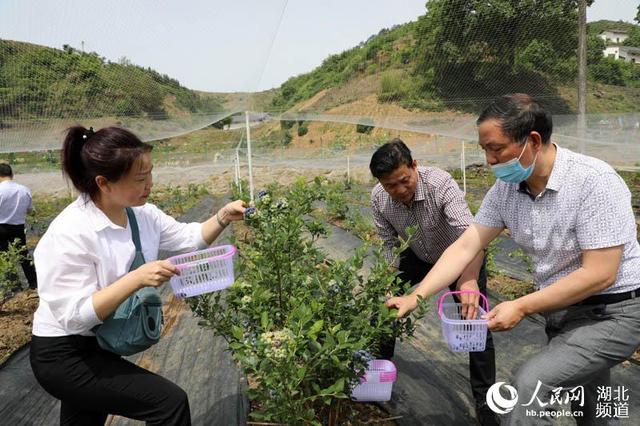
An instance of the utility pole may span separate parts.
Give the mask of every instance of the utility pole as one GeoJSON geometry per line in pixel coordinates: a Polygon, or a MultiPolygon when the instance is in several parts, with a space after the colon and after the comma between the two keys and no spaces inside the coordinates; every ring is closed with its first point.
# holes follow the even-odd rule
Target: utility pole
{"type": "Polygon", "coordinates": [[[577,127],[578,125],[579,152],[585,153],[585,139],[586,117],[586,99],[587,57],[587,41],[586,20],[587,0],[580,0],[578,13],[579,25],[578,65],[578,116],[577,127]]]}
{"type": "Polygon", "coordinates": [[[86,42],[82,41],[81,42],[81,50],[83,54],[84,52],[84,43],[86,42]]]}

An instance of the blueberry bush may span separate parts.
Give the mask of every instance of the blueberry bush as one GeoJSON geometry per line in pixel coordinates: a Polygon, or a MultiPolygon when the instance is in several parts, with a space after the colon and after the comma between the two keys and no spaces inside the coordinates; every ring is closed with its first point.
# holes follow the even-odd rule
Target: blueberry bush
{"type": "MultiPolygon", "coordinates": [[[[351,390],[363,375],[369,359],[379,353],[379,343],[392,335],[401,338],[413,335],[416,319],[424,315],[427,306],[423,300],[413,316],[396,321],[397,312],[384,306],[387,296],[406,285],[397,280],[397,274],[385,260],[380,246],[363,245],[347,260],[334,260],[317,247],[317,240],[327,232],[325,224],[309,215],[317,201],[323,200],[326,186],[320,178],[309,184],[301,179],[287,189],[272,187],[259,193],[255,205],[247,210],[244,224],[236,229],[235,243],[239,250],[236,281],[229,290],[188,299],[192,309],[201,319],[201,325],[208,327],[227,341],[233,356],[249,379],[248,395],[254,406],[251,416],[257,421],[293,424],[337,424],[352,419],[355,414],[343,401],[349,398],[351,390]]],[[[396,255],[408,245],[408,241],[400,241],[396,255]]]]}

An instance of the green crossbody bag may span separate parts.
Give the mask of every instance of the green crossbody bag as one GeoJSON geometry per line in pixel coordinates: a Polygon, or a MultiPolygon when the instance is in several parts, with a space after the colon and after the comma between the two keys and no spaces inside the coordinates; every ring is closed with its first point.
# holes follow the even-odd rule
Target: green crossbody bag
{"type": "MultiPolygon", "coordinates": [[[[163,322],[162,305],[161,297],[157,289],[153,287],[143,287],[125,300],[104,322],[93,329],[96,335],[99,346],[108,351],[125,356],[131,355],[145,350],[159,341],[163,322]]],[[[133,271],[145,263],[140,241],[139,230],[135,216],[131,208],[126,208],[127,213],[136,250],[135,257],[129,271],[133,271]]]]}

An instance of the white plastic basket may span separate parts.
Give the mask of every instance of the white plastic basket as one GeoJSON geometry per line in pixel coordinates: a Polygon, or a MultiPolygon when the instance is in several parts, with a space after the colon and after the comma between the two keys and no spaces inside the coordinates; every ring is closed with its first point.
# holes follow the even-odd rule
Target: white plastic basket
{"type": "Polygon", "coordinates": [[[487,298],[482,293],[467,291],[459,291],[451,292],[447,291],[441,296],[438,302],[438,310],[441,320],[443,336],[451,351],[456,352],[480,352],[485,351],[488,321],[481,319],[467,320],[462,315],[462,305],[459,303],[443,303],[445,297],[450,294],[476,293],[480,295],[485,305],[484,309],[479,306],[477,317],[486,314],[489,310],[489,306],[487,298]]]}
{"type": "Polygon", "coordinates": [[[233,261],[236,251],[236,247],[232,245],[223,245],[172,257],[168,259],[180,271],[180,275],[174,275],[170,280],[171,287],[175,295],[181,298],[190,297],[227,288],[234,282],[234,268],[233,261]]]}
{"type": "Polygon", "coordinates": [[[370,361],[364,376],[359,384],[354,387],[351,394],[352,399],[360,402],[377,401],[390,401],[393,384],[397,378],[397,369],[393,362],[387,360],[378,359],[370,361]]]}

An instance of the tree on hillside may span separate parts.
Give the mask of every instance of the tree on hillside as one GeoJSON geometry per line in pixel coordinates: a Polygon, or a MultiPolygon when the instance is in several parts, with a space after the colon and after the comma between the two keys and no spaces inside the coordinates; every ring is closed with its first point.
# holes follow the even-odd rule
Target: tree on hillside
{"type": "Polygon", "coordinates": [[[575,75],[575,56],[578,26],[577,13],[578,0],[429,0],[426,5],[427,13],[419,19],[416,33],[418,60],[415,71],[424,79],[424,89],[444,97],[480,97],[509,90],[515,84],[529,84],[533,87],[545,87],[544,79],[550,76],[557,80],[568,80],[575,75]]]}
{"type": "Polygon", "coordinates": [[[0,40],[0,55],[4,60],[0,61],[0,114],[3,118],[0,127],[5,127],[10,119],[26,119],[48,117],[121,116],[142,116],[158,119],[166,118],[165,102],[171,103],[173,110],[177,109],[187,112],[202,112],[211,113],[223,109],[220,100],[214,97],[204,97],[181,86],[177,80],[153,70],[132,64],[127,58],[123,57],[117,63],[109,62],[94,52],[81,52],[65,44],[61,50],[17,42],[0,40]]]}
{"type": "Polygon", "coordinates": [[[635,27],[628,31],[628,37],[622,44],[626,46],[631,46],[640,47],[640,27],[636,26],[635,27]]]}
{"type": "MultiPolygon", "coordinates": [[[[636,46],[636,47],[640,46],[640,27],[636,26],[630,30],[628,39],[622,44],[629,46],[636,46]]],[[[638,4],[637,13],[634,19],[640,25],[640,6],[638,4]]]]}

